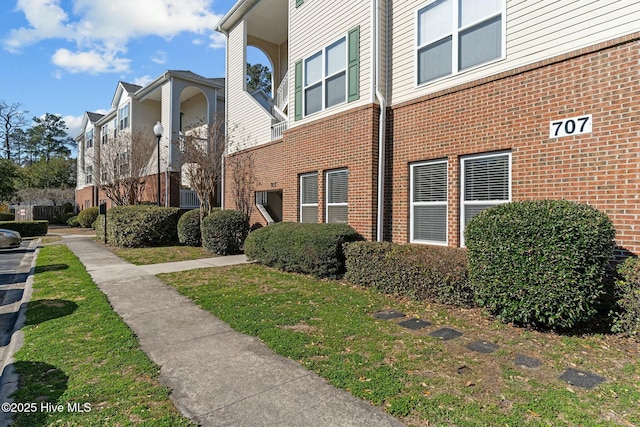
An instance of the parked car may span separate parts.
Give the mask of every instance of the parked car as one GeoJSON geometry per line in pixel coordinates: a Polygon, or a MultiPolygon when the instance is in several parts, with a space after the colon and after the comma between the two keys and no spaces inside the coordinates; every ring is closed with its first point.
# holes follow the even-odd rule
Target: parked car
{"type": "Polygon", "coordinates": [[[22,240],[20,233],[16,231],[5,229],[0,229],[0,249],[20,247],[22,240]]]}

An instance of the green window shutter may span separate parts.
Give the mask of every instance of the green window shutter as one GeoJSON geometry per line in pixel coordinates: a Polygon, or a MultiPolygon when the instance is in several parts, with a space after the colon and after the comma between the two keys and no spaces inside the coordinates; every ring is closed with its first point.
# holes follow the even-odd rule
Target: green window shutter
{"type": "Polygon", "coordinates": [[[304,0],[296,0],[296,7],[298,7],[303,4],[304,0]]]}
{"type": "Polygon", "coordinates": [[[295,120],[298,120],[302,119],[302,106],[303,78],[302,74],[303,66],[302,60],[295,63],[295,83],[294,81],[295,89],[295,97],[294,101],[295,115],[295,120]]]}
{"type": "Polygon", "coordinates": [[[360,63],[359,56],[360,46],[359,39],[360,31],[358,26],[348,32],[348,103],[359,99],[359,88],[360,84],[359,79],[360,63]]]}

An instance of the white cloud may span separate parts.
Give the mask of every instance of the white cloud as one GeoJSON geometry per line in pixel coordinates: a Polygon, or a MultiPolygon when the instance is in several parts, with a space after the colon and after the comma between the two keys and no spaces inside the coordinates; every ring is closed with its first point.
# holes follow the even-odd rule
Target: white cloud
{"type": "Polygon", "coordinates": [[[209,47],[214,49],[219,48],[224,48],[226,45],[226,38],[223,34],[215,32],[216,33],[211,33],[209,37],[210,41],[209,47]]]}
{"type": "Polygon", "coordinates": [[[57,50],[52,57],[52,62],[56,65],[72,73],[83,73],[96,74],[108,72],[128,72],[130,61],[129,59],[116,57],[116,52],[112,52],[84,51],[72,52],[63,48],[57,50]]]}
{"type": "Polygon", "coordinates": [[[151,61],[158,64],[165,64],[167,61],[167,52],[160,50],[155,52],[155,54],[151,57],[151,61]]]}
{"type": "MultiPolygon", "coordinates": [[[[127,43],[132,39],[150,36],[158,36],[169,39],[181,33],[192,33],[204,36],[209,35],[211,41],[210,47],[224,47],[224,38],[213,31],[213,27],[222,16],[211,11],[213,0],[73,0],[70,10],[64,10],[60,0],[18,0],[16,10],[25,14],[29,26],[11,30],[8,36],[2,42],[5,49],[15,53],[26,47],[46,39],[62,39],[75,44],[75,52],[65,48],[58,49],[52,59],[55,64],[74,73],[83,72],[96,73],[128,71],[129,59],[118,56],[126,51],[127,43]],[[107,61],[116,61],[108,64],[107,61]]],[[[163,60],[160,55],[152,60],[163,60]]]]}
{"type": "Polygon", "coordinates": [[[146,76],[139,77],[134,79],[131,83],[142,87],[146,86],[154,80],[155,79],[148,75],[144,75],[146,76]]]}
{"type": "Polygon", "coordinates": [[[72,115],[62,117],[67,127],[67,134],[74,138],[81,133],[81,126],[84,114],[80,116],[70,116],[72,115]]]}

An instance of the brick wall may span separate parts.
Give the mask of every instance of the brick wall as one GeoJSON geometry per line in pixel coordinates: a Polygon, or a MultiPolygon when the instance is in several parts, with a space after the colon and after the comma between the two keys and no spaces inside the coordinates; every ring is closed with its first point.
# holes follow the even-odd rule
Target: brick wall
{"type": "Polygon", "coordinates": [[[639,33],[513,71],[395,106],[390,110],[388,127],[386,213],[387,238],[397,242],[407,242],[409,238],[409,166],[412,162],[448,158],[448,245],[460,245],[460,156],[508,149],[512,154],[512,196],[514,200],[533,199],[566,199],[590,204],[608,214],[616,226],[618,246],[640,254],[640,206],[638,201],[640,185],[640,50],[639,33]],[[554,120],[593,114],[593,133],[549,139],[549,123],[554,120]]]}
{"type": "MultiPolygon", "coordinates": [[[[288,130],[280,140],[244,151],[236,155],[253,157],[256,179],[254,191],[282,191],[283,207],[283,221],[299,221],[299,174],[318,172],[318,210],[319,222],[323,222],[325,213],[324,202],[325,173],[333,169],[348,168],[349,172],[348,185],[348,223],[368,239],[375,239],[377,171],[377,144],[379,109],[376,105],[361,107],[288,130]]],[[[231,209],[235,207],[231,190],[231,169],[227,167],[225,178],[225,207],[231,209]]],[[[252,223],[266,224],[261,215],[255,208],[251,219],[252,223]]]]}

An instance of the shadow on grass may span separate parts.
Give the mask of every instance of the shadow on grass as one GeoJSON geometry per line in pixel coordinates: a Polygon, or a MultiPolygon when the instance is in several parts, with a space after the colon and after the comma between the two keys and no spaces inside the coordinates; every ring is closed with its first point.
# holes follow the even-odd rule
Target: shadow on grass
{"type": "Polygon", "coordinates": [[[66,316],[72,314],[78,307],[76,303],[68,300],[50,299],[46,300],[36,300],[28,302],[27,317],[24,325],[35,325],[54,319],[66,316]]]}
{"type": "Polygon", "coordinates": [[[66,264],[53,264],[49,265],[41,266],[36,266],[34,270],[35,274],[42,273],[50,271],[56,271],[65,270],[69,268],[70,267],[66,264]]]}
{"type": "Polygon", "coordinates": [[[47,419],[52,407],[59,405],[59,400],[62,395],[66,391],[69,377],[60,369],[47,363],[19,361],[13,364],[14,371],[19,375],[20,381],[19,389],[13,395],[14,403],[24,406],[23,410],[17,412],[13,426],[44,426],[48,424],[47,419]]]}

